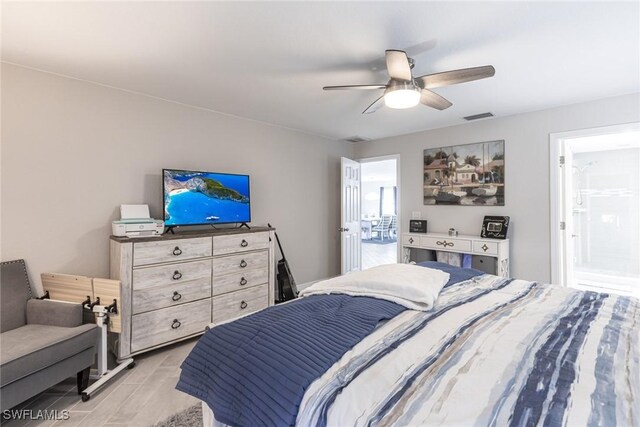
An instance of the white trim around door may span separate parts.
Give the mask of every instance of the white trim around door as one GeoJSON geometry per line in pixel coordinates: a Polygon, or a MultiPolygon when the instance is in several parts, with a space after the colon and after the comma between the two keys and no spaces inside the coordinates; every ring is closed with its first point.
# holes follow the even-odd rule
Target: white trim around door
{"type": "Polygon", "coordinates": [[[571,274],[566,267],[568,261],[567,256],[571,252],[566,230],[565,229],[569,219],[566,217],[567,207],[570,200],[570,195],[565,194],[566,182],[565,176],[571,164],[571,153],[567,141],[578,138],[622,133],[640,130],[640,123],[636,122],[595,128],[556,133],[551,133],[549,138],[550,146],[549,154],[550,176],[550,248],[551,278],[553,284],[568,286],[567,274],[571,274]]]}

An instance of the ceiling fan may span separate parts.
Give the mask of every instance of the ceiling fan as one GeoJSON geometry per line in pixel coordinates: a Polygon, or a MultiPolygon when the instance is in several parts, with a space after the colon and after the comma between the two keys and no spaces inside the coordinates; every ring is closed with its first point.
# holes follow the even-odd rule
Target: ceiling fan
{"type": "Polygon", "coordinates": [[[406,52],[398,50],[385,50],[387,71],[390,78],[387,84],[359,85],[325,86],[324,90],[384,90],[384,94],[378,98],[364,110],[362,114],[369,114],[375,112],[383,105],[392,108],[399,109],[410,108],[420,103],[439,110],[443,110],[450,107],[452,103],[430,89],[477,80],[494,76],[495,70],[492,65],[455,70],[426,75],[414,78],[411,71],[414,66],[414,60],[407,57],[406,52]]]}

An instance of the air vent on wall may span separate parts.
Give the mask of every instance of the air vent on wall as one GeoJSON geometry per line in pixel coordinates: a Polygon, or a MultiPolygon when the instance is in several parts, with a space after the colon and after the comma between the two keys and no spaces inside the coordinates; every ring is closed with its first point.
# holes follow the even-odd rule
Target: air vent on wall
{"type": "Polygon", "coordinates": [[[483,113],[469,116],[463,117],[464,120],[471,121],[486,118],[493,117],[494,115],[490,112],[485,112],[487,113],[483,113]]]}
{"type": "Polygon", "coordinates": [[[346,137],[345,141],[353,143],[356,143],[370,141],[371,139],[358,136],[355,136],[347,138],[346,137]]]}

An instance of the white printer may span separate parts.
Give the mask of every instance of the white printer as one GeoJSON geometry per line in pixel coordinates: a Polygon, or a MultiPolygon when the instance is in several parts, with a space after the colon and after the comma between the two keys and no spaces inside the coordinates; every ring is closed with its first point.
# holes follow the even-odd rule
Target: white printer
{"type": "Polygon", "coordinates": [[[148,205],[121,205],[121,219],[112,222],[112,232],[114,236],[123,237],[150,237],[163,235],[164,227],[164,221],[151,219],[148,205]]]}

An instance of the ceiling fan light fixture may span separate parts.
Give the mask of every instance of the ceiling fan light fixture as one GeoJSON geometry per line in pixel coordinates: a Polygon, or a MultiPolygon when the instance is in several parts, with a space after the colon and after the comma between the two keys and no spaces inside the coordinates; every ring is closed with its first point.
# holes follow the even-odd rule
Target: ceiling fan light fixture
{"type": "Polygon", "coordinates": [[[421,96],[420,90],[412,84],[402,84],[389,87],[385,92],[384,97],[385,105],[390,108],[397,109],[404,109],[413,107],[419,104],[421,96]]]}
{"type": "Polygon", "coordinates": [[[484,79],[495,76],[495,68],[490,65],[445,71],[416,77],[413,76],[412,70],[414,66],[414,60],[408,57],[405,51],[390,49],[385,51],[386,68],[389,79],[387,84],[346,85],[336,86],[324,86],[323,90],[384,90],[383,96],[378,96],[361,114],[370,114],[380,109],[383,105],[395,109],[408,109],[419,104],[441,111],[451,107],[452,103],[440,95],[430,90],[431,89],[484,79]]]}

